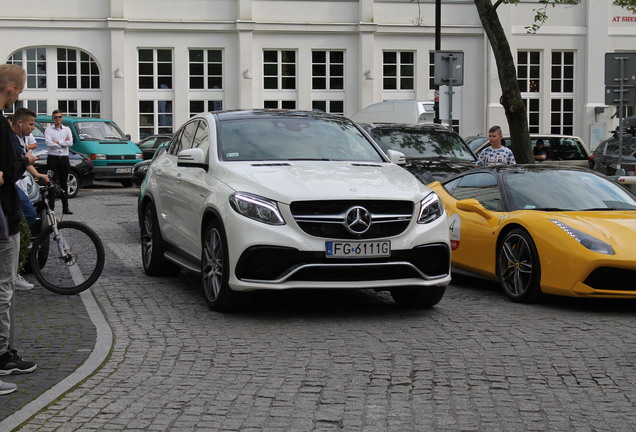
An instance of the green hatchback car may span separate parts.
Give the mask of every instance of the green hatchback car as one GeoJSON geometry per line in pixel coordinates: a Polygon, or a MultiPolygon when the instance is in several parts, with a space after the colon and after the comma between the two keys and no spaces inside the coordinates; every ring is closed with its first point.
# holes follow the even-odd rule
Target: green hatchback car
{"type": "MultiPolygon", "coordinates": [[[[132,186],[131,178],[133,166],[142,159],[142,151],[130,140],[130,136],[124,134],[114,121],[96,118],[70,117],[64,116],[63,124],[71,129],[74,142],[71,149],[86,156],[92,160],[95,174],[95,180],[108,180],[119,181],[125,186],[132,186]]],[[[45,128],[52,125],[53,121],[50,115],[41,115],[36,118],[45,128]]]]}

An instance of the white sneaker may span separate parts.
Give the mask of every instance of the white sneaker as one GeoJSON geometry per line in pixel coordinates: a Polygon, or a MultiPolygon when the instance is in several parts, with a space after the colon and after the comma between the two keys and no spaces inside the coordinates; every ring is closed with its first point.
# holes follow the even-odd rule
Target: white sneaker
{"type": "Polygon", "coordinates": [[[13,392],[17,390],[17,385],[10,383],[0,381],[0,395],[8,394],[13,392]]]}
{"type": "Polygon", "coordinates": [[[18,275],[14,282],[14,286],[16,290],[20,290],[24,291],[33,289],[34,285],[25,280],[21,275],[18,275]]]}

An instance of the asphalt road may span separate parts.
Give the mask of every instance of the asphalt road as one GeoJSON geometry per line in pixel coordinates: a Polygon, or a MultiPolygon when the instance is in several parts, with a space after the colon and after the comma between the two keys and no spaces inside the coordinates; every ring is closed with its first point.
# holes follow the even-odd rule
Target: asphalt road
{"type": "MultiPolygon", "coordinates": [[[[456,277],[438,306],[427,310],[406,310],[396,307],[388,295],[364,291],[304,291],[260,293],[243,313],[215,314],[206,308],[195,274],[184,274],[176,278],[149,278],[142,273],[136,210],[137,189],[100,182],[71,201],[74,218],[92,224],[104,240],[108,258],[103,276],[91,290],[114,336],[107,359],[89,376],[25,422],[20,431],[82,431],[105,430],[140,431],[636,431],[636,302],[551,298],[538,305],[516,305],[505,299],[494,283],[466,277],[456,277]]],[[[31,336],[27,329],[20,334],[27,344],[31,336]]],[[[82,337],[95,335],[88,328],[82,337]]]]}

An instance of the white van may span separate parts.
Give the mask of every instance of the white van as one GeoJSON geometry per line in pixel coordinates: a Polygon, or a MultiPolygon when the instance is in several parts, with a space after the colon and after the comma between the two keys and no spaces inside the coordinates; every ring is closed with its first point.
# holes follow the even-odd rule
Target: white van
{"type": "Polygon", "coordinates": [[[433,123],[435,115],[434,105],[434,101],[396,100],[386,101],[373,104],[363,109],[352,116],[351,119],[357,122],[364,123],[399,123],[410,124],[433,123]]]}

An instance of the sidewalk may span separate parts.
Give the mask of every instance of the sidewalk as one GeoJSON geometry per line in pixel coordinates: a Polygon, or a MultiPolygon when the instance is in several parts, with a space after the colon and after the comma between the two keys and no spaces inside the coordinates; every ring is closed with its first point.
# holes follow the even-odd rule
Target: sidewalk
{"type": "MultiPolygon", "coordinates": [[[[108,355],[112,345],[112,333],[90,290],[74,296],[64,296],[51,293],[36,283],[36,287],[29,291],[16,291],[17,318],[16,349],[24,359],[36,362],[38,367],[32,374],[1,376],[2,381],[18,384],[18,390],[12,394],[0,396],[0,431],[11,431],[40,410],[88,376],[101,365],[108,355]]],[[[28,274],[24,276],[31,281],[35,278],[28,274]]]]}

